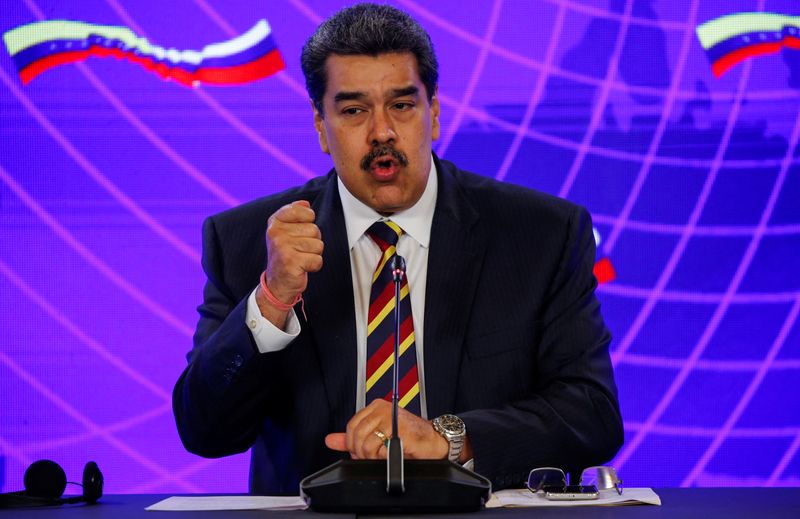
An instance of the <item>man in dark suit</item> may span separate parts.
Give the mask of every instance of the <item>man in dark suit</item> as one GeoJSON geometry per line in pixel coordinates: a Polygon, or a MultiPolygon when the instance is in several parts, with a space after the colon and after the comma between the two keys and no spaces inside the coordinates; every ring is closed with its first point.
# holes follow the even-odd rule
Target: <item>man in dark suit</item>
{"type": "Polygon", "coordinates": [[[379,378],[369,344],[394,300],[377,307],[372,295],[384,262],[396,251],[408,259],[408,330],[403,331],[411,366],[399,424],[407,458],[453,458],[491,479],[495,489],[522,485],[529,470],[543,465],[575,470],[610,460],[622,443],[622,429],[608,348],[610,340],[595,296],[593,227],[585,210],[563,200],[468,173],[432,155],[431,144],[438,136],[437,63],[429,37],[413,19],[392,7],[362,4],[341,11],[322,24],[304,47],[302,60],[321,148],[333,158],[334,170],[299,187],[246,204],[207,219],[203,228],[203,267],[208,277],[189,364],[174,388],[174,412],[185,448],[202,456],[219,457],[253,449],[250,487],[252,493],[297,494],[299,479],[342,457],[381,458],[386,455],[383,439],[392,434],[389,402],[368,396],[379,378]],[[394,246],[371,233],[376,221],[388,221],[400,238],[394,246]]]}

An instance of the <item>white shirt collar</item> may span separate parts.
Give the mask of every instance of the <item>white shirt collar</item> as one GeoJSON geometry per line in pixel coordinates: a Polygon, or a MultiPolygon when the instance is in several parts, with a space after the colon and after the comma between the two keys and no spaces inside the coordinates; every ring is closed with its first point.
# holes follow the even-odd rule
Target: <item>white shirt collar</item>
{"type": "Polygon", "coordinates": [[[425,248],[429,247],[431,226],[435,207],[438,189],[438,180],[435,164],[432,157],[430,170],[425,189],[419,200],[411,208],[395,213],[388,218],[384,217],[373,209],[363,203],[350,193],[337,176],[339,194],[343,210],[347,233],[349,250],[353,248],[355,244],[372,224],[379,220],[390,219],[401,227],[403,231],[425,248]]]}

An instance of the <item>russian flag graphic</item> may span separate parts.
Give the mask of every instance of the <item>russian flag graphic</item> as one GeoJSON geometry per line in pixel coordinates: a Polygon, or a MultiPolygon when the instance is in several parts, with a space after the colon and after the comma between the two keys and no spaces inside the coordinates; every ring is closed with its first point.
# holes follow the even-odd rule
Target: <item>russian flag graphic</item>
{"type": "Polygon", "coordinates": [[[783,48],[800,50],[800,17],[768,12],[748,12],[727,15],[707,21],[696,28],[697,35],[711,63],[712,73],[718,78],[736,65],[749,58],[778,52],[783,48]]]}

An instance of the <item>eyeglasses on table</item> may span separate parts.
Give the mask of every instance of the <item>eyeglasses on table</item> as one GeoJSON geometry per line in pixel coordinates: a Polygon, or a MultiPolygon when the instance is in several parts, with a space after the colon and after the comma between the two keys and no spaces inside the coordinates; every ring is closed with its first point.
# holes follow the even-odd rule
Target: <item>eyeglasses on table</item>
{"type": "MultiPolygon", "coordinates": [[[[595,485],[598,490],[615,489],[620,496],[623,492],[622,481],[619,477],[614,467],[606,466],[593,466],[583,470],[578,482],[575,484],[582,485],[595,485]]],[[[553,467],[540,467],[530,471],[526,485],[531,492],[536,493],[546,486],[550,486],[567,487],[567,477],[565,473],[562,469],[553,467]]]]}

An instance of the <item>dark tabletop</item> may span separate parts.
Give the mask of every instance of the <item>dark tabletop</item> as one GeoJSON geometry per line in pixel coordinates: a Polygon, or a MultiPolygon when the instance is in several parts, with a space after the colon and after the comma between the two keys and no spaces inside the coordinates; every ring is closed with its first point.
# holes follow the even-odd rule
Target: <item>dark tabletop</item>
{"type": "MultiPolygon", "coordinates": [[[[774,518],[800,518],[800,487],[790,488],[658,488],[654,489],[661,499],[662,506],[647,505],[604,507],[488,509],[472,514],[441,514],[429,517],[440,519],[473,517],[483,519],[520,519],[524,517],[547,518],[601,518],[628,519],[645,518],[649,519],[664,518],[732,519],[741,518],[769,519],[774,518]]],[[[355,518],[355,514],[319,514],[308,511],[240,511],[178,512],[146,512],[144,508],[167,497],[163,495],[106,495],[96,506],[74,505],[59,507],[0,510],[1,519],[44,517],[51,519],[71,518],[90,519],[127,519],[140,518],[155,519],[168,516],[174,519],[230,517],[240,518],[268,516],[275,519],[306,519],[311,516],[335,519],[355,518]]],[[[382,516],[370,516],[370,519],[376,519],[382,516]]]]}

